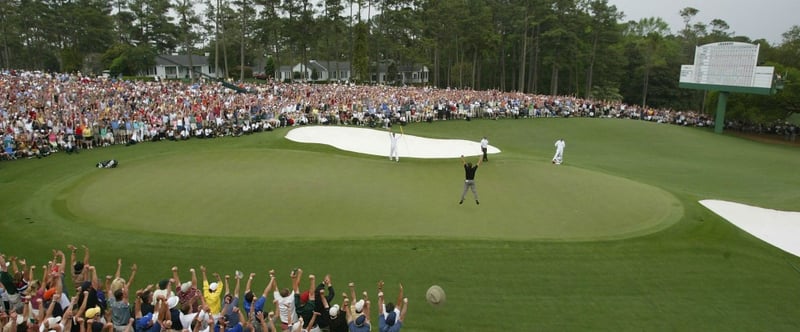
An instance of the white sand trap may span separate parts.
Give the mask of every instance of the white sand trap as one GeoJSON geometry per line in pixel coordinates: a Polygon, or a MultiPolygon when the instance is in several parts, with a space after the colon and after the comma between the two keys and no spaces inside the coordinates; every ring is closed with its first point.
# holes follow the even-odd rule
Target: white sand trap
{"type": "MultiPolygon", "coordinates": [[[[304,126],[295,128],[286,133],[286,138],[293,141],[304,143],[316,143],[330,145],[339,149],[365,154],[388,157],[390,152],[390,131],[356,127],[326,126],[304,126]]],[[[410,135],[403,135],[398,142],[398,153],[400,157],[424,158],[428,159],[447,158],[457,158],[461,156],[477,156],[482,154],[479,142],[453,139],[433,139],[410,135]]],[[[488,154],[500,153],[499,149],[490,145],[487,150],[488,154]]],[[[399,129],[394,129],[397,135],[400,135],[399,129]]]]}
{"type": "Polygon", "coordinates": [[[720,216],[745,231],[776,247],[794,255],[800,257],[800,240],[797,239],[800,234],[800,212],[789,212],[760,208],[737,203],[718,200],[702,200],[700,203],[720,216]]]}

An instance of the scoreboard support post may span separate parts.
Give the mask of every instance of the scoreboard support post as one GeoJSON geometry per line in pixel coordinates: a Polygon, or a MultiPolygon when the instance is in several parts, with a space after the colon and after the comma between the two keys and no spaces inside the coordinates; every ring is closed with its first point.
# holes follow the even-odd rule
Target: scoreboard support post
{"type": "Polygon", "coordinates": [[[718,100],[716,113],[715,124],[715,133],[722,133],[724,126],[724,121],[726,110],[726,106],[729,93],[730,92],[720,91],[718,96],[718,100]]]}

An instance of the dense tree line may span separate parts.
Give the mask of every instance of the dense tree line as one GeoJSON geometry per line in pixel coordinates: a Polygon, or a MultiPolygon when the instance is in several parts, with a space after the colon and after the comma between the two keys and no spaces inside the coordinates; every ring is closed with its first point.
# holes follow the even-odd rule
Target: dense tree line
{"type": "Polygon", "coordinates": [[[109,70],[115,74],[133,75],[153,65],[155,53],[211,53],[211,65],[234,79],[245,79],[254,72],[273,73],[276,67],[310,59],[352,62],[355,80],[370,83],[379,63],[393,63],[390,72],[400,65],[423,64],[431,69],[429,84],[440,87],[485,89],[586,97],[664,108],[704,110],[713,109],[713,94],[677,88],[680,65],[693,63],[695,46],[718,41],[735,41],[761,44],[760,64],[773,66],[787,77],[786,89],[777,96],[734,95],[729,102],[730,115],[755,121],[774,121],[799,110],[800,94],[792,80],[800,75],[800,25],[791,28],[778,45],[735,34],[724,20],[695,21],[698,10],[688,7],[675,14],[684,18],[684,27],[670,27],[659,17],[626,22],[624,13],[604,0],[202,0],[0,0],[0,67],[68,72],[109,70]]]}

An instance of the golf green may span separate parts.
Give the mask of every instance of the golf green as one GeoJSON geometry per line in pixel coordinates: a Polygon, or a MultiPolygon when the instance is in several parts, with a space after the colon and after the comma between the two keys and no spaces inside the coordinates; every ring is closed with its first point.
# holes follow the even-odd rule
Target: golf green
{"type": "Polygon", "coordinates": [[[463,174],[457,161],[410,160],[401,164],[387,163],[384,159],[290,150],[263,149],[182,153],[138,159],[112,171],[91,172],[61,192],[69,215],[80,216],[83,222],[120,230],[146,230],[159,233],[191,235],[216,234],[227,237],[285,238],[299,236],[296,220],[303,219],[304,236],[319,238],[347,238],[349,229],[359,229],[358,236],[409,236],[414,237],[579,240],[621,238],[660,230],[679,220],[683,209],[676,198],[661,189],[614,176],[573,167],[498,158],[481,166],[478,185],[483,204],[476,207],[470,192],[464,207],[457,204],[463,174]],[[346,227],[339,227],[340,232],[331,231],[331,220],[343,220],[346,227]],[[107,222],[107,216],[116,216],[113,225],[107,222]]]}

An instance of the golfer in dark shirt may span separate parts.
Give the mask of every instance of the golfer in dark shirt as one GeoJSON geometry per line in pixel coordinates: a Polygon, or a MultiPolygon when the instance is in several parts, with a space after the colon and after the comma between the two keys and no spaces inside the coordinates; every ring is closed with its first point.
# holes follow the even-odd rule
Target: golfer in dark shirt
{"type": "Polygon", "coordinates": [[[464,185],[463,190],[459,204],[462,204],[468,189],[472,191],[476,201],[476,204],[480,204],[478,198],[475,182],[475,174],[477,170],[478,166],[480,166],[482,159],[480,158],[478,159],[477,164],[474,165],[465,161],[464,157],[462,154],[461,159],[464,166],[465,174],[465,181],[464,185]]]}

